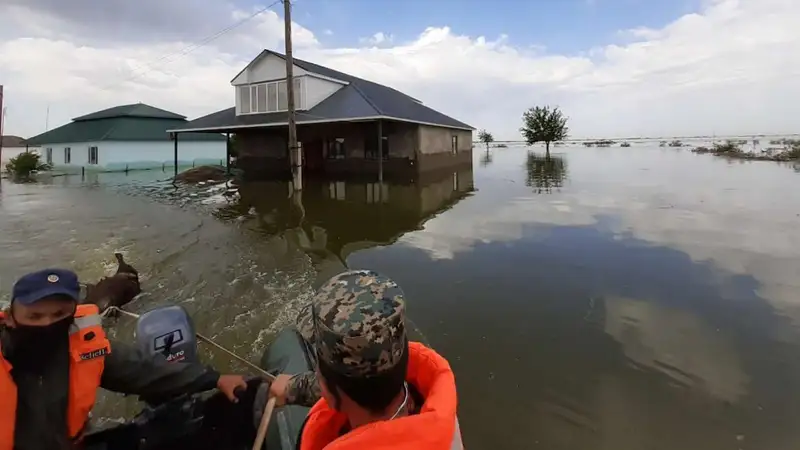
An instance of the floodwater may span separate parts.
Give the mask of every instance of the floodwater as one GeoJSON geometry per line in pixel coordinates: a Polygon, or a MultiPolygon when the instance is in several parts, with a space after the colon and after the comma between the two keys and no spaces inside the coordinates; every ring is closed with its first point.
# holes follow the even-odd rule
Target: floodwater
{"type": "MultiPolygon", "coordinates": [[[[71,266],[89,280],[112,270],[113,250],[123,250],[142,273],[145,293],[131,308],[140,312],[157,305],[180,301],[194,316],[198,329],[255,361],[278,329],[290,323],[318,284],[346,267],[375,269],[394,277],[406,291],[415,334],[446,356],[455,370],[460,399],[459,414],[466,445],[471,448],[522,449],[794,449],[800,440],[800,237],[800,168],[768,162],[733,161],[655,145],[626,148],[555,148],[549,160],[540,148],[496,148],[488,155],[476,146],[474,168],[408,184],[345,182],[307,183],[301,197],[292,197],[285,182],[264,182],[242,186],[238,193],[223,186],[175,190],[161,180],[169,176],[159,171],[85,179],[60,178],[34,185],[1,184],[0,203],[0,288],[6,296],[16,276],[46,264],[71,266]]],[[[107,394],[98,411],[111,416],[122,414],[121,399],[107,394]]],[[[204,352],[204,357],[220,367],[241,370],[223,356],[204,352]]],[[[131,330],[123,317],[112,332],[124,338],[131,330]]]]}

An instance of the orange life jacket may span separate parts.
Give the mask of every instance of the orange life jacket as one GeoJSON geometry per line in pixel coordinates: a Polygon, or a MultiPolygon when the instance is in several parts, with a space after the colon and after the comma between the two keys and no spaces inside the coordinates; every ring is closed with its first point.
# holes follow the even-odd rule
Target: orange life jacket
{"type": "MultiPolygon", "coordinates": [[[[79,305],[76,311],[74,323],[70,329],[69,346],[70,355],[69,392],[66,420],[69,437],[73,439],[79,437],[88,420],[90,411],[94,405],[104,367],[104,359],[111,351],[109,342],[102,327],[98,307],[94,305],[79,305]]],[[[12,365],[3,357],[0,348],[0,412],[0,450],[13,450],[14,443],[17,397],[17,387],[11,375],[12,365]]]]}
{"type": "Polygon", "coordinates": [[[407,382],[415,386],[425,400],[419,413],[391,420],[376,422],[356,428],[340,437],[339,432],[348,421],[345,415],[332,409],[324,399],[319,400],[310,411],[301,435],[300,450],[347,450],[351,449],[390,450],[463,450],[462,442],[456,414],[457,399],[454,375],[447,361],[433,350],[412,341],[409,345],[409,364],[406,378],[407,382]]]}

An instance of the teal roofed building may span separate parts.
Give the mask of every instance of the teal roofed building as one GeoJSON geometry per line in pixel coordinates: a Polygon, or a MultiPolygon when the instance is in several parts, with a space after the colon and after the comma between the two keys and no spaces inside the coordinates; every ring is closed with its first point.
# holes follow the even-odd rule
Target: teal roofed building
{"type": "MultiPolygon", "coordinates": [[[[139,103],[114,107],[75,118],[69,123],[26,140],[29,146],[39,148],[44,159],[53,166],[55,172],[79,172],[83,169],[98,171],[117,171],[174,167],[174,142],[167,130],[182,126],[187,122],[185,116],[144,104],[139,103]]],[[[188,166],[206,164],[225,164],[226,154],[226,136],[215,133],[186,133],[180,135],[180,149],[178,166],[188,166]]]]}

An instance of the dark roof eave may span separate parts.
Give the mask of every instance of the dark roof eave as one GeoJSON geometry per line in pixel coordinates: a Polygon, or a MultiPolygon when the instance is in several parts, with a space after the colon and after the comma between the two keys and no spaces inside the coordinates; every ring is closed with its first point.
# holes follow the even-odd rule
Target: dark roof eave
{"type": "MultiPolygon", "coordinates": [[[[382,115],[365,117],[356,117],[324,120],[302,121],[297,121],[296,125],[348,122],[356,122],[380,120],[388,120],[432,126],[436,127],[469,131],[474,131],[477,129],[465,123],[466,127],[461,127],[450,125],[431,123],[382,115]]],[[[167,132],[172,133],[202,132],[200,133],[215,132],[220,133],[243,129],[279,127],[288,125],[288,122],[263,122],[265,123],[247,124],[242,125],[232,124],[222,124],[218,126],[212,126],[193,128],[190,127],[166,130],[167,132]]],[[[191,125],[190,121],[187,125],[191,125]]]]}

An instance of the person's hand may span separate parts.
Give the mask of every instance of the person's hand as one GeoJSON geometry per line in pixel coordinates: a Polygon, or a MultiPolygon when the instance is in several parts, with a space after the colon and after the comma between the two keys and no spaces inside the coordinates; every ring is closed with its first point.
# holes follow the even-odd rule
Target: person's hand
{"type": "Polygon", "coordinates": [[[289,381],[292,377],[292,375],[284,374],[279,374],[272,382],[270,386],[269,391],[270,396],[276,398],[276,406],[281,406],[285,405],[288,391],[289,381]]]}
{"type": "Polygon", "coordinates": [[[246,390],[248,386],[243,376],[239,375],[221,375],[217,383],[217,387],[232,403],[238,403],[239,400],[235,394],[235,390],[240,387],[246,390]]]}

